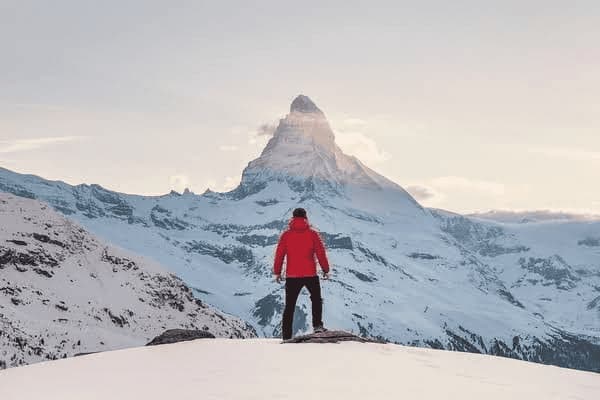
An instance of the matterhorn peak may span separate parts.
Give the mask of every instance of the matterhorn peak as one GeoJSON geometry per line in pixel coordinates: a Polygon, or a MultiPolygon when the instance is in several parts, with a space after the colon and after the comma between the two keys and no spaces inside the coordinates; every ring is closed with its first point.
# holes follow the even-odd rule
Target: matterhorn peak
{"type": "Polygon", "coordinates": [[[237,196],[254,193],[274,181],[286,181],[297,191],[303,191],[308,188],[329,188],[338,194],[343,193],[347,187],[360,187],[372,190],[389,190],[401,192],[404,197],[411,198],[405,191],[396,184],[368,168],[355,157],[345,154],[335,142],[335,136],[325,115],[308,96],[300,94],[292,101],[289,114],[280,120],[276,130],[259,157],[249,163],[243,173],[240,187],[234,191],[237,196]]]}
{"type": "Polygon", "coordinates": [[[322,114],[322,112],[311,99],[307,96],[300,94],[292,101],[290,108],[291,113],[295,112],[306,113],[318,113],[322,114]]]}

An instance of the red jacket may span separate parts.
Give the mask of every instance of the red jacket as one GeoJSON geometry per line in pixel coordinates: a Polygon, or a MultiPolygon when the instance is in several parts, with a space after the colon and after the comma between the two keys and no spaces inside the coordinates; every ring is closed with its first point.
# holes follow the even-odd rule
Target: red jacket
{"type": "Polygon", "coordinates": [[[277,276],[281,274],[284,257],[287,256],[286,271],[286,277],[311,277],[317,275],[315,255],[321,267],[324,272],[329,272],[329,265],[324,245],[318,233],[309,227],[308,221],[304,218],[294,217],[289,224],[289,229],[284,232],[281,236],[276,250],[274,262],[274,272],[277,276]]]}

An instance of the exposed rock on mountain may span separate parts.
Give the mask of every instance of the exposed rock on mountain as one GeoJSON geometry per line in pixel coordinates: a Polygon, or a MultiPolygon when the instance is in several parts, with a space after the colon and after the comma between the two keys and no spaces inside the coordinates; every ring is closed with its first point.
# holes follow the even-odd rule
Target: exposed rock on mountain
{"type": "Polygon", "coordinates": [[[150,341],[147,345],[148,346],[176,343],[181,342],[200,339],[210,339],[216,337],[208,331],[197,330],[179,329],[171,329],[164,332],[150,341]]]}
{"type": "Polygon", "coordinates": [[[168,328],[200,329],[212,332],[221,337],[243,338],[256,336],[254,330],[241,320],[225,314],[196,299],[189,287],[154,262],[109,245],[91,235],[83,228],[55,212],[48,206],[36,201],[2,193],[0,200],[0,366],[4,368],[50,359],[62,358],[76,354],[107,350],[144,344],[151,338],[168,328]]]}
{"type": "Polygon", "coordinates": [[[300,335],[288,340],[285,340],[284,343],[338,343],[342,342],[351,341],[363,343],[381,343],[373,339],[365,338],[356,335],[348,332],[340,331],[326,331],[324,332],[314,333],[306,335],[300,335]]]}

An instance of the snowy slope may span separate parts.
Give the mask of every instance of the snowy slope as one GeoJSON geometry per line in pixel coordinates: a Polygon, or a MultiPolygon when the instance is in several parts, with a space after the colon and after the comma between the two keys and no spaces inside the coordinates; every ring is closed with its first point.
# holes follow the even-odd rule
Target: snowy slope
{"type": "Polygon", "coordinates": [[[220,312],[193,298],[191,291],[182,281],[169,274],[156,263],[104,243],[88,233],[84,229],[37,201],[0,193],[0,369],[48,359],[60,358],[78,353],[107,350],[144,344],[157,335],[170,328],[206,329],[217,336],[230,337],[251,337],[255,334],[244,322],[220,312]]]}
{"type": "MultiPolygon", "coordinates": [[[[261,336],[278,336],[283,302],[283,288],[271,280],[272,255],[277,240],[295,206],[303,206],[326,242],[333,267],[333,280],[324,284],[324,318],[327,325],[406,344],[502,355],[553,364],[600,371],[600,221],[557,221],[523,224],[505,224],[421,207],[404,189],[341,152],[323,112],[304,95],[296,99],[259,158],[250,162],[243,172],[241,186],[228,193],[207,192],[200,196],[189,193],[150,197],[119,194],[95,185],[72,186],[0,169],[0,190],[43,200],[105,239],[162,263],[191,286],[198,297],[252,324],[261,336]]],[[[297,306],[295,332],[309,329],[310,310],[305,296],[297,306]]]]}
{"type": "Polygon", "coordinates": [[[600,396],[600,376],[596,374],[536,364],[504,358],[390,345],[353,343],[331,344],[281,344],[274,339],[242,340],[217,339],[196,341],[148,348],[137,348],[103,353],[0,371],[0,398],[7,400],[44,399],[48,400],[163,399],[179,398],[224,399],[401,399],[485,399],[562,400],[566,399],[595,400],[600,396]]]}

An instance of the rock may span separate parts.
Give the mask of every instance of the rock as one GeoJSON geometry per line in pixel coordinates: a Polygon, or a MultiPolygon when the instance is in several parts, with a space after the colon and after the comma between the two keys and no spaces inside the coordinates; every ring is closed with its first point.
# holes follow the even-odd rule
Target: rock
{"type": "Polygon", "coordinates": [[[7,240],[7,242],[10,242],[17,245],[22,246],[27,246],[27,242],[21,240],[11,239],[12,240],[7,240]]]}
{"type": "Polygon", "coordinates": [[[291,104],[290,108],[290,112],[313,113],[323,113],[315,104],[310,98],[304,95],[300,95],[295,98],[291,104]]]}
{"type": "Polygon", "coordinates": [[[100,352],[81,352],[83,353],[78,353],[74,354],[74,357],[86,356],[87,355],[96,354],[100,352]]]}
{"type": "Polygon", "coordinates": [[[360,337],[351,333],[343,331],[327,331],[323,332],[294,337],[282,343],[338,343],[344,341],[353,341],[365,343],[386,343],[375,339],[360,337]]]}
{"type": "Polygon", "coordinates": [[[216,338],[214,335],[207,331],[196,330],[176,329],[172,329],[166,331],[149,342],[146,346],[175,343],[194,340],[199,339],[216,338]]]}

